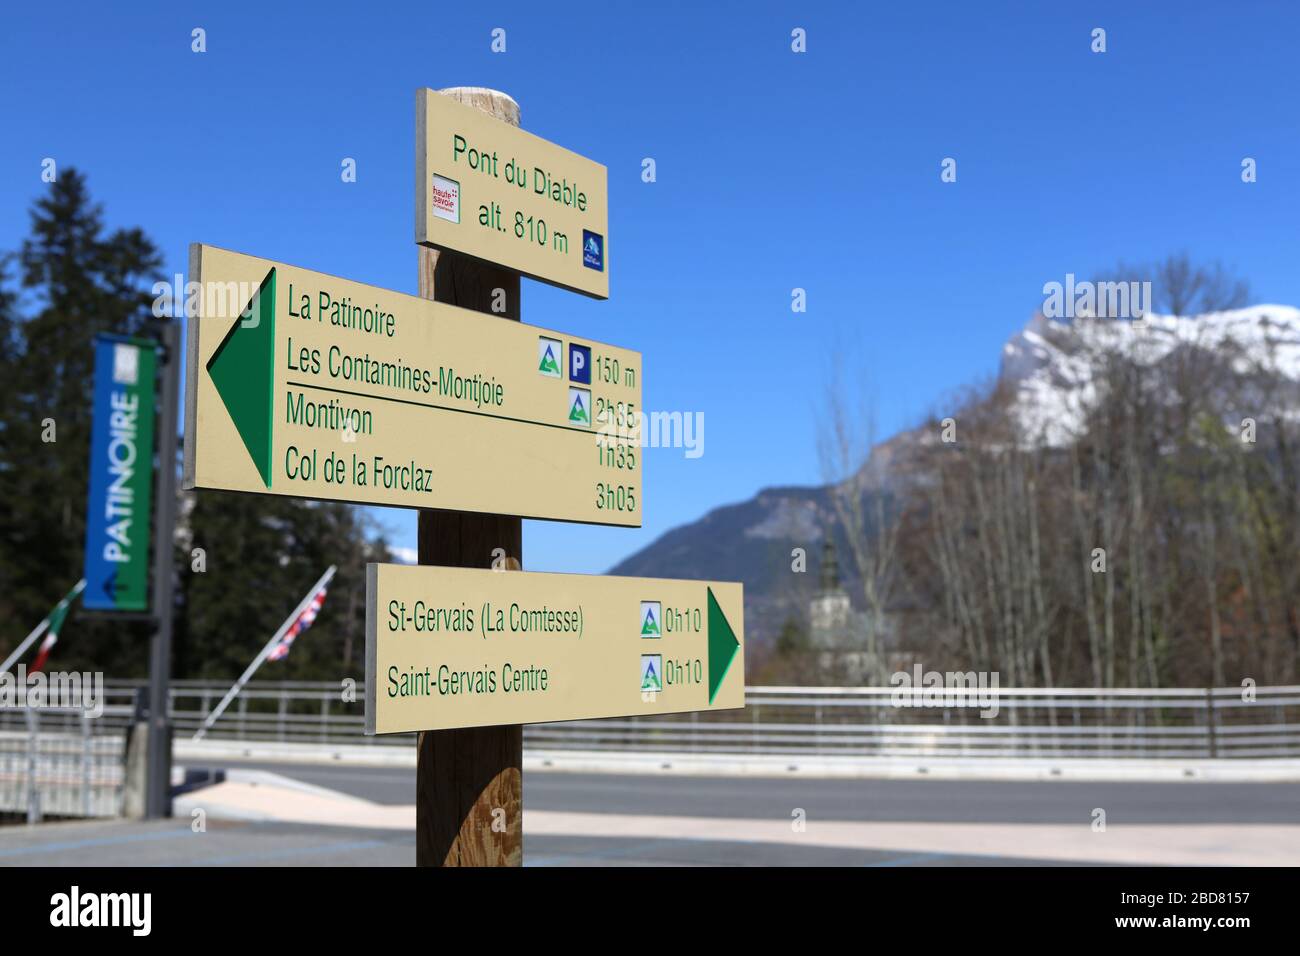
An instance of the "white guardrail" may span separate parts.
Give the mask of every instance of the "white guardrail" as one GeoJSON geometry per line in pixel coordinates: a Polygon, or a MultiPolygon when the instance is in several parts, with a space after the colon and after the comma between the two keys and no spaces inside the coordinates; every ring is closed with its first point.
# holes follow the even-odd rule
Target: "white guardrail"
{"type": "MultiPolygon", "coordinates": [[[[1300,758],[1300,685],[1252,688],[1103,689],[1089,688],[998,688],[995,709],[970,699],[963,707],[918,703],[897,707],[894,687],[749,687],[743,710],[526,725],[523,742],[528,749],[671,753],[894,757],[1150,759],[1300,758]]],[[[0,708],[0,815],[113,815],[119,806],[125,737],[144,687],[143,681],[106,681],[103,714],[93,720],[67,709],[0,708]]],[[[348,692],[333,683],[253,681],[209,732],[206,739],[307,744],[364,744],[377,747],[410,746],[413,734],[371,738],[363,735],[363,686],[348,692]]],[[[170,689],[175,740],[192,737],[230,685],[205,681],[175,681],[170,689]]]]}
{"type": "Polygon", "coordinates": [[[45,817],[109,817],[119,815],[121,807],[126,733],[110,734],[94,720],[78,711],[55,708],[0,708],[0,816],[36,823],[45,817]]]}

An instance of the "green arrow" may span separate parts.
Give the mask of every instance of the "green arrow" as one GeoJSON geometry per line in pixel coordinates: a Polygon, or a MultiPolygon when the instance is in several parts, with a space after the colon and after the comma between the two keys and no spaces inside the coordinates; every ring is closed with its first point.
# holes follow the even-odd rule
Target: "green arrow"
{"type": "Polygon", "coordinates": [[[707,588],[708,613],[707,626],[709,703],[712,704],[739,647],[739,642],[717,601],[711,589],[707,588]]]}
{"type": "Polygon", "coordinates": [[[274,378],[276,269],[272,268],[207,364],[207,370],[252,460],[268,489],[271,485],[273,395],[274,378]]]}

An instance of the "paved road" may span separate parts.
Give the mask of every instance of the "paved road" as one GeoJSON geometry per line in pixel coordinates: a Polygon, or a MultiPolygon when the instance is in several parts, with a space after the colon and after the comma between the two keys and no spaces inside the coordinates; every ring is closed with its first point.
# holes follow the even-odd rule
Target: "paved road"
{"type": "MultiPolygon", "coordinates": [[[[883,823],[1055,826],[1057,835],[1044,837],[1055,848],[1063,828],[1070,834],[1087,833],[1093,807],[1104,807],[1110,824],[1257,825],[1300,825],[1300,784],[1141,783],[889,781],[605,775],[528,772],[524,784],[526,807],[556,816],[597,814],[599,820],[654,818],[662,825],[626,835],[585,835],[581,826],[562,835],[525,832],[525,860],[529,866],[784,865],[884,866],[1053,864],[1058,850],[1025,857],[1037,836],[985,844],[976,856],[964,836],[935,844],[877,849],[866,846],[801,845],[799,840],[739,837],[727,839],[681,838],[693,818],[789,821],[795,808],[803,808],[809,821],[840,821],[851,827],[883,823]]],[[[311,865],[410,866],[415,860],[410,830],[210,820],[205,833],[192,833],[187,819],[145,823],[110,821],[47,824],[37,827],[0,827],[0,866],[194,865],[208,866],[311,865]]],[[[226,761],[223,766],[263,770],[391,807],[410,806],[414,797],[414,770],[407,769],[226,761]]],[[[1211,836],[1209,847],[1233,839],[1211,836]]]]}
{"type": "MultiPolygon", "coordinates": [[[[122,821],[54,823],[34,827],[0,827],[0,867],[47,866],[95,867],[105,866],[412,866],[416,860],[411,832],[273,823],[210,822],[206,832],[194,834],[185,820],[138,823],[122,821]]],[[[1043,864],[1013,858],[796,846],[750,842],[659,839],[620,839],[524,836],[525,866],[864,866],[873,867],[1043,864]]]]}
{"type": "MultiPolygon", "coordinates": [[[[1198,823],[1254,824],[1273,823],[1300,824],[1300,784],[1092,782],[997,782],[933,780],[848,780],[755,778],[525,772],[524,782],[526,808],[580,812],[789,819],[793,808],[803,808],[812,820],[1013,823],[1072,823],[1089,820],[1094,807],[1105,807],[1110,822],[1143,824],[1198,823]]],[[[353,767],[224,761],[223,766],[262,769],[390,806],[414,803],[414,769],[353,767]]]]}

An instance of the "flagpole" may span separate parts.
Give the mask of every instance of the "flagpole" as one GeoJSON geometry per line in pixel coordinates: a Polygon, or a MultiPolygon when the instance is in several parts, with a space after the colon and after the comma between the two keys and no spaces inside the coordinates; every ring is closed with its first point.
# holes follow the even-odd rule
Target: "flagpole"
{"type": "Polygon", "coordinates": [[[58,602],[53,610],[29,634],[20,644],[14,652],[0,666],[0,673],[7,672],[23,655],[30,646],[45,633],[48,627],[50,618],[64,600],[71,602],[79,595],[86,585],[86,581],[82,577],[67,597],[58,602]]]}
{"type": "Polygon", "coordinates": [[[210,713],[192,739],[194,741],[201,740],[206,732],[210,729],[279,642],[291,625],[306,608],[318,591],[329,583],[336,571],[336,567],[331,565],[290,615],[286,619],[214,710],[210,713]]]}

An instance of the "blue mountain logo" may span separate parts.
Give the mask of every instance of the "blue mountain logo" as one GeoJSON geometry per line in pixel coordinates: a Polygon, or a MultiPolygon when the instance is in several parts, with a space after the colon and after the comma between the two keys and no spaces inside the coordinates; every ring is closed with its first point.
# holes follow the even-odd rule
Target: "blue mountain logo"
{"type": "Polygon", "coordinates": [[[604,244],[603,235],[583,229],[583,266],[603,272],[604,264],[603,248],[604,244]]]}

